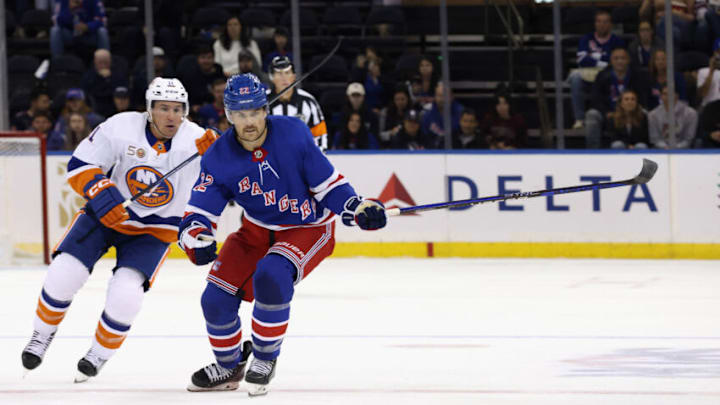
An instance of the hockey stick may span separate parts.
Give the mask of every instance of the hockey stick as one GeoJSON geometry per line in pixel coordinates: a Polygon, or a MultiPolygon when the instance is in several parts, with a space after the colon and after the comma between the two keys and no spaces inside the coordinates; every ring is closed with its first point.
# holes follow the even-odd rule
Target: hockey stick
{"type": "MultiPolygon", "coordinates": [[[[196,152],[160,178],[136,193],[130,198],[125,200],[122,205],[125,209],[133,202],[152,190],[163,182],[172,175],[187,165],[195,159],[200,156],[199,152],[196,152]]],[[[267,105],[275,104],[284,93],[293,88],[320,68],[337,52],[344,38],[343,36],[340,36],[334,48],[327,54],[325,58],[308,72],[294,81],[284,89],[277,94],[269,101],[267,105]]],[[[85,240],[89,235],[95,231],[97,227],[91,229],[88,233],[81,237],[78,241],[81,242],[85,240]]]]}
{"type": "Polygon", "coordinates": [[[584,185],[528,192],[522,192],[510,194],[446,202],[422,205],[400,208],[393,208],[386,210],[387,216],[393,216],[404,215],[417,212],[449,208],[465,207],[488,202],[504,201],[514,199],[538,197],[610,188],[647,183],[654,175],[657,169],[657,163],[648,159],[643,159],[643,165],[639,174],[631,179],[621,181],[609,182],[605,182],[589,185],[584,185]]]}

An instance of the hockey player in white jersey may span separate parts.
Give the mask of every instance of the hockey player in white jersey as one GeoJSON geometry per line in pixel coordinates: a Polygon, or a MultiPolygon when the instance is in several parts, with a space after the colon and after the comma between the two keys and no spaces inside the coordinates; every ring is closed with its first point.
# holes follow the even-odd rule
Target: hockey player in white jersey
{"type": "Polygon", "coordinates": [[[147,112],[122,112],[101,123],[75,150],[68,164],[68,182],[75,191],[87,200],[85,207],[76,215],[61,241],[57,245],[38,301],[32,338],[21,354],[23,365],[28,371],[38,367],[77,291],[84,285],[98,259],[112,246],[116,247],[117,263],[108,286],[106,300],[90,349],[79,361],[76,382],[82,382],[96,375],[107,361],[120,347],[141,307],[144,294],[151,286],[169,250],[169,244],[176,240],[179,225],[194,182],[199,175],[200,159],[197,159],[125,208],[123,202],[158,179],[195,153],[203,154],[218,136],[214,131],[204,129],[185,119],[189,110],[188,96],[181,82],[176,79],[155,78],[146,91],[147,112]]]}

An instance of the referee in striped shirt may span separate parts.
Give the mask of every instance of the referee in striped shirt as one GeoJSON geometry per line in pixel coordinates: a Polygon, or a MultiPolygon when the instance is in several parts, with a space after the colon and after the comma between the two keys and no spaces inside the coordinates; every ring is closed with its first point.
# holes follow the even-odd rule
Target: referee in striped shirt
{"type": "MultiPolygon", "coordinates": [[[[295,87],[284,93],[280,99],[270,107],[270,114],[275,115],[293,116],[297,117],[307,124],[319,148],[324,152],[328,146],[328,140],[327,129],[323,114],[319,105],[315,98],[309,93],[299,88],[295,87]]],[[[277,56],[273,58],[268,71],[271,80],[274,86],[274,90],[267,98],[271,98],[294,82],[296,78],[293,65],[288,57],[284,56],[277,56]]]]}

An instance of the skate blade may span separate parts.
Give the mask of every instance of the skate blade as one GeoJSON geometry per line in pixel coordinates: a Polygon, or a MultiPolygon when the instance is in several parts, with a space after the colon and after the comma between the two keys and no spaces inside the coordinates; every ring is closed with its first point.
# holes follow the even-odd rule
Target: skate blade
{"type": "Polygon", "coordinates": [[[191,392],[195,392],[218,391],[224,391],[237,390],[239,386],[239,382],[235,381],[236,382],[229,382],[212,387],[209,388],[197,386],[191,382],[187,387],[187,390],[191,392]]]}
{"type": "Polygon", "coordinates": [[[25,379],[32,370],[27,368],[23,367],[22,374],[22,378],[25,379]]]}
{"type": "Polygon", "coordinates": [[[88,381],[90,377],[85,374],[81,372],[78,372],[76,376],[75,375],[74,383],[82,383],[88,381]]]}
{"type": "Polygon", "coordinates": [[[266,395],[268,392],[268,384],[261,384],[247,383],[248,387],[248,395],[251,397],[266,395]]]}

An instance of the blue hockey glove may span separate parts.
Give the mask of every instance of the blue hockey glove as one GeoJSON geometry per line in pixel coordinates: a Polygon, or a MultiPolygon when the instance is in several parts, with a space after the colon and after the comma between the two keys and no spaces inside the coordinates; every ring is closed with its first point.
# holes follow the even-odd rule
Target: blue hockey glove
{"type": "Polygon", "coordinates": [[[357,197],[351,197],[345,204],[345,211],[341,216],[343,223],[348,226],[356,225],[365,230],[376,230],[385,227],[387,222],[387,218],[384,206],[380,201],[371,199],[365,200],[361,200],[357,197]]]}
{"type": "Polygon", "coordinates": [[[197,265],[204,265],[213,261],[217,258],[216,250],[217,245],[210,230],[198,222],[192,222],[190,226],[182,231],[181,235],[178,242],[180,246],[186,253],[191,262],[197,265]]]}

